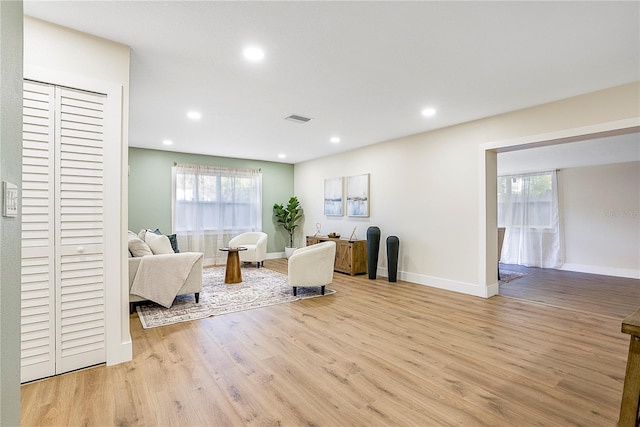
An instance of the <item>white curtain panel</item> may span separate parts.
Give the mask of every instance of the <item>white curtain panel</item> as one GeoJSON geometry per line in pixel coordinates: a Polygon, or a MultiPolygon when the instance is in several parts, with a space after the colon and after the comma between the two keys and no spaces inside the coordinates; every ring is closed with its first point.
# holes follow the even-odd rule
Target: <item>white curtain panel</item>
{"type": "Polygon", "coordinates": [[[177,164],[172,170],[172,228],[177,237],[180,251],[204,252],[204,260],[206,265],[226,263],[226,253],[218,250],[227,245],[230,239],[241,233],[249,231],[262,231],[262,177],[259,169],[238,169],[205,165],[177,164]]]}
{"type": "Polygon", "coordinates": [[[506,228],[500,260],[502,263],[523,265],[529,267],[556,268],[561,266],[563,261],[558,196],[557,171],[542,172],[518,175],[502,176],[498,178],[498,225],[506,228]]]}

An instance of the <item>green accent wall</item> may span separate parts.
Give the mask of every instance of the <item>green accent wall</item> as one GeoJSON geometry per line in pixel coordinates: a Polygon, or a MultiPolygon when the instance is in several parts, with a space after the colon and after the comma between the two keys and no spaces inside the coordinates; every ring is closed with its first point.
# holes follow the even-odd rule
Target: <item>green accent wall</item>
{"type": "Polygon", "coordinates": [[[285,233],[280,227],[275,227],[272,211],[273,204],[286,202],[293,194],[294,167],[290,164],[252,160],[220,157],[137,148],[130,147],[129,152],[128,202],[129,206],[128,218],[129,230],[136,232],[143,228],[158,228],[167,234],[172,230],[171,217],[171,169],[175,163],[185,163],[242,168],[260,169],[262,173],[262,194],[263,212],[262,219],[263,231],[269,235],[267,252],[283,252],[286,240],[285,233]]]}
{"type": "MultiPolygon", "coordinates": [[[[20,303],[21,271],[20,251],[21,243],[21,217],[0,217],[0,304],[0,426],[12,427],[20,424],[20,303]]],[[[23,46],[23,1],[0,1],[0,181],[7,181],[21,187],[22,127],[23,46]]]]}

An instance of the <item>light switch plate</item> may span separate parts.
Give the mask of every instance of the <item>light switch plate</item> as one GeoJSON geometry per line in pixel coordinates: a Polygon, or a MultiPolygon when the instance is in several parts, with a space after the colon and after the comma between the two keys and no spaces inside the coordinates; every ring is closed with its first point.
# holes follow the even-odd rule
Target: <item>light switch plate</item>
{"type": "Polygon", "coordinates": [[[17,185],[10,183],[6,181],[3,181],[3,216],[8,217],[17,217],[18,211],[18,192],[17,185]]]}

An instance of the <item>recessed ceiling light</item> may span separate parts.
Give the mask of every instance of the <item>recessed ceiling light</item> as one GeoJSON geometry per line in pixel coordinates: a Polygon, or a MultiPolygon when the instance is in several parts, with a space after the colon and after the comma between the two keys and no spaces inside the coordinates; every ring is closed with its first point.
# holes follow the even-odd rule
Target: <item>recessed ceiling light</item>
{"type": "Polygon", "coordinates": [[[333,143],[338,143],[340,142],[340,138],[338,137],[332,137],[331,139],[330,137],[330,142],[333,143]]]}
{"type": "Polygon", "coordinates": [[[436,114],[436,110],[433,108],[426,108],[421,111],[422,115],[426,117],[431,117],[435,115],[436,114]]]}
{"type": "Polygon", "coordinates": [[[164,140],[161,142],[165,145],[171,145],[174,143],[170,140],[164,140]]]}
{"type": "Polygon", "coordinates": [[[196,111],[191,111],[187,113],[188,118],[192,119],[193,120],[197,120],[201,118],[202,117],[201,113],[200,113],[196,111]]]}
{"type": "Polygon", "coordinates": [[[244,49],[243,54],[246,59],[252,62],[256,62],[261,61],[264,57],[264,51],[260,48],[258,47],[252,46],[244,49]]]}
{"type": "Polygon", "coordinates": [[[284,154],[280,154],[277,156],[281,159],[287,158],[286,157],[286,155],[284,154]]]}

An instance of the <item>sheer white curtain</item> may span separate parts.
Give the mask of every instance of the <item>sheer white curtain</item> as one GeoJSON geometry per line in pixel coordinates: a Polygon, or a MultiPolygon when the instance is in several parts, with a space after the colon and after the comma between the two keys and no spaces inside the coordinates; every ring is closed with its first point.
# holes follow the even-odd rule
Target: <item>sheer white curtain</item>
{"type": "Polygon", "coordinates": [[[511,264],[518,264],[531,267],[554,268],[562,266],[562,248],[556,171],[542,172],[498,177],[498,226],[506,227],[500,262],[511,264]]]}
{"type": "Polygon", "coordinates": [[[206,264],[220,264],[226,261],[226,253],[218,250],[226,245],[231,238],[245,231],[262,231],[262,177],[259,170],[229,168],[204,165],[177,164],[172,169],[172,229],[177,236],[180,251],[188,251],[203,252],[206,264]]]}

